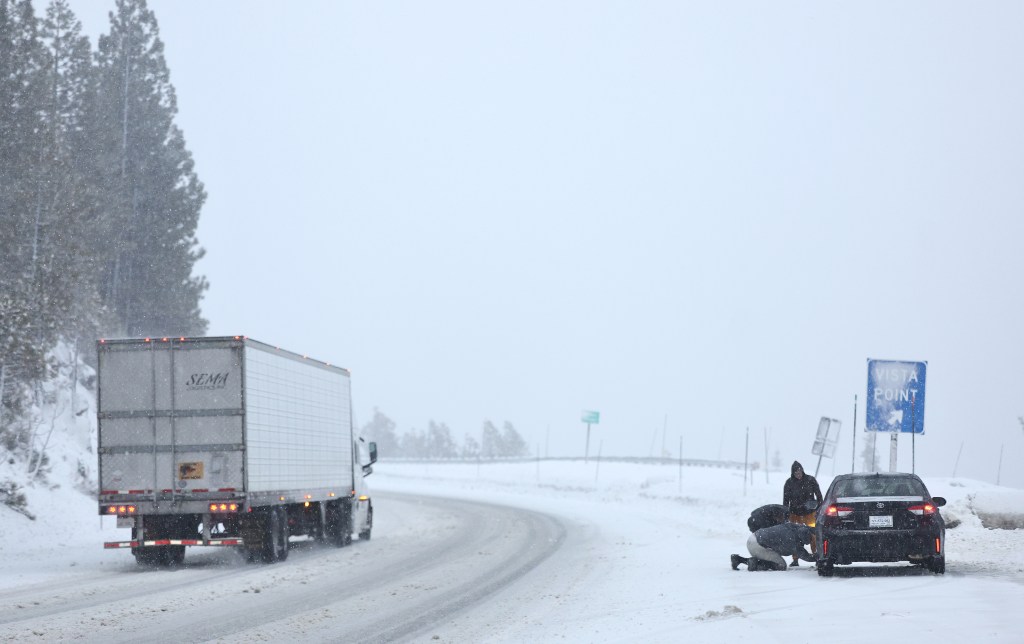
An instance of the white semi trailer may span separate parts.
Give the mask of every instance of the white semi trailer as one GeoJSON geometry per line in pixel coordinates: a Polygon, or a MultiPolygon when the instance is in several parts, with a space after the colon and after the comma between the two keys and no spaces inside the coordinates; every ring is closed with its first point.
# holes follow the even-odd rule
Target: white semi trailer
{"type": "Polygon", "coordinates": [[[344,369],[240,336],[99,340],[98,352],[99,513],[117,517],[117,526],[132,528],[131,540],[104,543],[106,548],[130,548],[140,565],[181,564],[186,546],[238,547],[252,560],[272,562],[287,558],[289,537],[301,535],[338,546],[350,544],[354,534],[369,540],[373,521],[373,504],[364,481],[376,459],[376,445],[361,440],[353,429],[350,374],[344,369]]]}

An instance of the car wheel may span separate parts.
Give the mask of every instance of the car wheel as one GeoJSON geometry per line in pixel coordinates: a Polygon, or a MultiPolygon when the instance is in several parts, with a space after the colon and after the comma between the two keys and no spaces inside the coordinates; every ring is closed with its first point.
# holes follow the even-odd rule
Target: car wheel
{"type": "Polygon", "coordinates": [[[945,570],[945,562],[944,555],[932,557],[928,563],[928,567],[931,572],[938,574],[944,574],[945,570]]]}
{"type": "Polygon", "coordinates": [[[819,576],[826,577],[832,577],[834,573],[834,564],[830,561],[826,560],[817,562],[817,571],[819,576]]]}

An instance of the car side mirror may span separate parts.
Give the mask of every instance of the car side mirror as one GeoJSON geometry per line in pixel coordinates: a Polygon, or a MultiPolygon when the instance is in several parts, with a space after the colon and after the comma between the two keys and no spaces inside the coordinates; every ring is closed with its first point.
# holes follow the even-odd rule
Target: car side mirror
{"type": "Polygon", "coordinates": [[[368,444],[369,456],[370,460],[369,464],[372,464],[376,462],[378,457],[377,454],[377,446],[375,442],[371,442],[368,444]]]}
{"type": "Polygon", "coordinates": [[[933,502],[935,506],[940,507],[946,505],[947,501],[944,497],[937,496],[932,498],[932,502],[933,502]]]}

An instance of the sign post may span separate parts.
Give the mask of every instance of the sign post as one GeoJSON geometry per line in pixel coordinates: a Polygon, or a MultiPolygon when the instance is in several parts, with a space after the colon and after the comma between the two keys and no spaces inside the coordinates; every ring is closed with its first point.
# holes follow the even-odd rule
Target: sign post
{"type": "Polygon", "coordinates": [[[913,446],[917,434],[924,434],[925,391],[927,362],[917,362],[868,359],[867,403],[865,431],[890,432],[890,471],[896,471],[898,435],[902,433],[911,433],[913,446]]]}
{"type": "Polygon", "coordinates": [[[825,417],[821,417],[818,427],[815,440],[812,446],[812,454],[820,456],[819,457],[815,471],[815,477],[817,477],[822,458],[823,457],[833,458],[838,444],[838,439],[841,428],[841,420],[825,417]],[[835,436],[831,435],[831,430],[834,426],[836,430],[835,436]]]}
{"type": "Polygon", "coordinates": [[[581,421],[587,425],[587,430],[585,452],[585,465],[588,461],[590,433],[591,424],[598,424],[600,415],[599,411],[583,410],[581,417],[581,421]]]}

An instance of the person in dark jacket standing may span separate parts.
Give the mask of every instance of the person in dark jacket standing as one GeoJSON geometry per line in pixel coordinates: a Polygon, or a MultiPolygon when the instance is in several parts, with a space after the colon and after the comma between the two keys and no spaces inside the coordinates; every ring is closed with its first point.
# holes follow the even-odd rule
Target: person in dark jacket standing
{"type": "MultiPolygon", "coordinates": [[[[790,514],[789,520],[794,523],[801,524],[811,527],[815,527],[815,514],[814,509],[823,499],[819,484],[813,476],[804,473],[802,466],[798,461],[794,461],[791,468],[791,477],[784,483],[783,504],[788,507],[790,514]]],[[[817,552],[816,540],[812,533],[810,542],[812,554],[817,552]]],[[[798,556],[793,556],[791,566],[799,566],[799,560],[798,556]]]]}
{"type": "Polygon", "coordinates": [[[739,563],[746,564],[749,571],[768,570],[786,570],[787,566],[783,556],[790,556],[807,561],[814,561],[814,557],[803,547],[811,541],[811,529],[805,525],[788,522],[756,530],[747,540],[747,547],[750,554],[748,558],[732,555],[732,568],[737,571],[739,563]]]}
{"type": "Polygon", "coordinates": [[[786,505],[770,504],[759,507],[752,511],[747,521],[748,528],[752,533],[762,528],[773,526],[787,521],[791,513],[786,505]]]}

